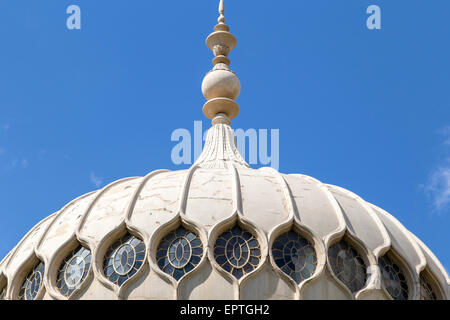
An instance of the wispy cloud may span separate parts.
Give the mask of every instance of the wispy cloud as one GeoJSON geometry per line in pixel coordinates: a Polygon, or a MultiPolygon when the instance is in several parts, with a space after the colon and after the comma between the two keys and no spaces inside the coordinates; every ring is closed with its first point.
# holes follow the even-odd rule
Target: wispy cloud
{"type": "Polygon", "coordinates": [[[423,187],[426,194],[430,200],[433,208],[433,211],[441,213],[450,208],[450,126],[446,126],[437,132],[444,137],[442,145],[444,158],[429,175],[427,182],[423,187]]]}
{"type": "Polygon", "coordinates": [[[98,188],[103,183],[103,178],[99,177],[93,172],[91,172],[90,178],[91,184],[92,182],[94,186],[98,188]]]}
{"type": "Polygon", "coordinates": [[[431,174],[425,187],[425,191],[431,200],[434,210],[440,212],[449,207],[450,205],[450,158],[447,165],[448,166],[442,166],[438,168],[431,174]]]}
{"type": "Polygon", "coordinates": [[[444,145],[450,148],[450,125],[445,127],[440,130],[439,131],[440,134],[444,136],[444,145]]]}
{"type": "Polygon", "coordinates": [[[2,131],[8,131],[10,128],[10,124],[4,124],[0,127],[4,130],[2,131]]]}

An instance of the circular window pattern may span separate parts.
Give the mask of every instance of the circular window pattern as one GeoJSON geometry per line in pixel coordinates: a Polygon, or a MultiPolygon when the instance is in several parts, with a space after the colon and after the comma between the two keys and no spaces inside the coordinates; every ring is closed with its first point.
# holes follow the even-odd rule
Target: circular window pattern
{"type": "Polygon", "coordinates": [[[341,281],[354,293],[362,289],[366,281],[366,266],[363,260],[356,250],[349,245],[346,241],[342,240],[341,241],[332,245],[328,251],[328,259],[334,274],[341,281]]]}
{"type": "Polygon", "coordinates": [[[420,274],[420,300],[437,300],[437,298],[433,291],[432,287],[431,286],[426,280],[423,276],[424,275],[420,274]]]}
{"type": "Polygon", "coordinates": [[[68,297],[77,289],[86,278],[88,274],[91,264],[91,251],[87,249],[82,246],[80,246],[71,252],[72,253],[66,257],[60,267],[58,272],[57,283],[57,287],[61,294],[68,297]]]}
{"type": "Polygon", "coordinates": [[[145,252],[146,248],[143,241],[127,233],[126,235],[114,243],[107,251],[104,262],[103,269],[105,276],[113,283],[120,286],[127,280],[133,276],[141,267],[145,258],[145,252]]]}
{"type": "Polygon", "coordinates": [[[272,254],[276,264],[284,273],[288,275],[298,284],[302,281],[312,276],[316,268],[317,262],[315,250],[307,240],[300,236],[297,232],[290,231],[278,237],[274,242],[272,248],[272,254]]]}
{"type": "Polygon", "coordinates": [[[203,246],[199,237],[194,233],[189,231],[182,227],[180,227],[167,235],[162,239],[158,248],[156,256],[158,266],[163,271],[178,280],[187,273],[194,269],[199,263],[203,254],[203,246]]]}
{"type": "Polygon", "coordinates": [[[45,268],[44,264],[41,262],[35,266],[35,267],[29,274],[24,281],[22,285],[21,289],[19,293],[19,300],[34,300],[36,297],[42,284],[44,273],[45,268]]]}
{"type": "Polygon", "coordinates": [[[393,262],[387,255],[379,258],[378,260],[380,268],[382,275],[383,282],[386,289],[394,300],[408,300],[408,285],[406,279],[404,275],[401,271],[398,265],[393,262]]]}
{"type": "Polygon", "coordinates": [[[215,243],[214,254],[215,259],[222,268],[233,275],[238,279],[242,277],[242,276],[251,272],[257,267],[261,259],[261,252],[259,243],[253,234],[242,229],[238,226],[235,226],[219,236],[215,243]]]}

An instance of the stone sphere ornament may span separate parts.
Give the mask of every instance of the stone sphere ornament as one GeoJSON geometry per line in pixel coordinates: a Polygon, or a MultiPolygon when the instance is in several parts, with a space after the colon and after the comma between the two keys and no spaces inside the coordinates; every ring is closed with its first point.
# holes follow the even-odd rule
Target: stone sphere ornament
{"type": "Polygon", "coordinates": [[[237,99],[240,93],[241,87],[239,79],[234,73],[229,70],[223,69],[216,69],[208,73],[203,80],[202,86],[202,90],[204,97],[208,100],[221,97],[228,98],[233,100],[237,99]]]}

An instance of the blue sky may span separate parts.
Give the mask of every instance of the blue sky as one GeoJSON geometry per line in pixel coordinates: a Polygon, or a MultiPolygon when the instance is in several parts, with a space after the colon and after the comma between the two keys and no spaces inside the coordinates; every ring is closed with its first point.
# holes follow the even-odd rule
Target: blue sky
{"type": "MultiPolygon", "coordinates": [[[[230,55],[232,68],[240,77],[242,89],[238,102],[242,113],[231,123],[234,128],[280,129],[280,171],[286,173],[304,173],[327,183],[342,186],[390,212],[429,246],[449,271],[450,267],[450,59],[448,18],[450,4],[448,0],[421,1],[343,0],[291,1],[244,1],[228,0],[226,18],[238,40],[238,46],[230,55]],[[373,31],[366,29],[366,8],[373,3],[382,8],[382,29],[373,31]]],[[[194,120],[203,120],[204,130],[210,125],[201,112],[204,101],[200,88],[202,78],[211,67],[212,55],[203,42],[217,21],[217,0],[178,1],[5,0],[0,3],[0,182],[0,257],[4,257],[32,226],[76,197],[123,177],[140,176],[158,168],[183,169],[188,165],[177,166],[171,162],[171,133],[178,128],[193,130],[194,120]],[[82,30],[66,29],[66,8],[72,4],[80,5],[82,12],[82,30]]]]}

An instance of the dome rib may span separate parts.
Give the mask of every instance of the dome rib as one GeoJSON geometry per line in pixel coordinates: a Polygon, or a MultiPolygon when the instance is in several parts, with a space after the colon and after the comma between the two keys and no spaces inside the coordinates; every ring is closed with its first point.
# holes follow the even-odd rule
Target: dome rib
{"type": "Polygon", "coordinates": [[[194,164],[187,172],[185,177],[183,183],[180,193],[180,199],[178,212],[181,213],[185,214],[187,206],[187,203],[189,195],[189,188],[191,184],[193,176],[196,170],[200,168],[199,166],[194,164]]]}
{"type": "Polygon", "coordinates": [[[45,230],[46,224],[50,223],[57,215],[60,212],[58,211],[48,216],[42,220],[35,226],[25,235],[14,249],[8,260],[5,264],[4,269],[4,273],[7,275],[8,279],[10,274],[11,279],[15,279],[15,275],[20,267],[14,271],[10,271],[10,265],[13,260],[17,259],[18,254],[25,257],[20,264],[21,265],[28,260],[30,256],[35,255],[35,250],[37,241],[42,237],[45,230]],[[29,251],[28,252],[24,251],[23,247],[26,243],[27,247],[24,249],[29,251]]]}
{"type": "Polygon", "coordinates": [[[414,234],[410,230],[409,233],[420,247],[427,261],[427,265],[430,269],[433,274],[439,281],[441,288],[444,292],[448,299],[450,299],[450,279],[447,272],[440,262],[431,250],[414,234]]]}
{"type": "Polygon", "coordinates": [[[425,257],[417,244],[406,229],[394,216],[390,214],[386,211],[373,204],[368,204],[373,208],[374,212],[380,216],[383,222],[385,226],[389,233],[389,237],[391,238],[392,246],[397,252],[403,256],[408,257],[407,259],[410,264],[414,263],[414,268],[416,273],[419,274],[426,266],[426,261],[425,257]],[[406,238],[403,242],[399,239],[395,238],[394,232],[395,232],[394,228],[396,228],[400,234],[396,236],[402,236],[406,238]],[[404,246],[411,246],[416,257],[412,256],[404,246]],[[388,221],[393,224],[389,227],[387,227],[386,224],[388,221]],[[386,219],[386,222],[383,221],[383,218],[386,219]]]}
{"type": "MultiPolygon", "coordinates": [[[[312,177],[301,174],[290,174],[286,177],[295,177],[309,181],[316,186],[327,200],[327,204],[331,206],[332,210],[326,210],[321,212],[322,216],[330,213],[330,217],[317,217],[312,213],[308,216],[302,217],[302,211],[299,207],[299,220],[313,230],[318,232],[321,226],[323,228],[324,221],[330,221],[331,216],[335,218],[337,223],[337,226],[319,232],[326,247],[328,247],[330,243],[333,239],[338,238],[345,234],[347,227],[342,210],[333,195],[324,183],[312,177]],[[308,222],[304,221],[308,218],[308,222]]],[[[297,190],[297,194],[299,195],[299,190],[297,190]]],[[[290,186],[291,190],[292,186],[290,186]]]]}
{"type": "MultiPolygon", "coordinates": [[[[42,220],[24,236],[15,249],[13,253],[5,266],[4,273],[8,280],[12,278],[11,285],[7,290],[7,294],[16,296],[18,293],[22,284],[23,279],[33,267],[32,265],[38,258],[36,251],[36,245],[45,234],[48,224],[57,216],[58,212],[56,212],[42,220]],[[14,270],[10,270],[12,259],[16,265],[14,270]]],[[[43,287],[39,291],[39,296],[43,297],[43,287]]]]}
{"type": "Polygon", "coordinates": [[[347,227],[347,229],[351,234],[359,239],[368,246],[373,255],[378,257],[381,252],[387,251],[391,244],[389,236],[384,226],[378,217],[372,212],[368,208],[365,204],[365,201],[355,194],[346,189],[329,184],[325,185],[329,188],[342,210],[347,227]],[[377,238],[375,238],[375,234],[370,234],[366,232],[367,227],[372,225],[376,226],[378,233],[377,238]],[[358,211],[363,210],[366,214],[365,216],[358,211]],[[355,208],[356,204],[359,208],[355,208]]]}
{"type": "MultiPolygon", "coordinates": [[[[270,167],[265,167],[260,169],[260,170],[269,172],[271,174],[275,177],[283,191],[284,201],[286,206],[286,210],[288,213],[287,221],[294,219],[299,216],[298,215],[298,210],[296,206],[294,201],[293,196],[285,179],[282,174],[270,167]]],[[[300,221],[297,222],[300,223],[300,221]]]]}
{"type": "Polygon", "coordinates": [[[126,213],[124,221],[125,225],[128,227],[138,231],[143,234],[148,238],[149,236],[145,230],[140,230],[142,229],[134,225],[131,221],[132,216],[138,199],[144,187],[150,182],[152,178],[162,173],[170,172],[170,170],[162,169],[160,170],[156,170],[151,172],[144,177],[141,182],[135,190],[133,194],[126,210],[126,213]]]}
{"type": "Polygon", "coordinates": [[[35,247],[35,253],[38,258],[43,262],[45,266],[45,270],[44,274],[43,283],[46,293],[55,299],[59,299],[62,297],[52,284],[50,277],[49,270],[58,269],[53,265],[56,263],[60,263],[60,261],[56,261],[55,257],[62,249],[68,245],[75,239],[78,241],[76,234],[75,229],[65,234],[65,240],[58,242],[58,246],[57,249],[50,253],[42,249],[43,244],[45,243],[48,238],[50,231],[54,226],[66,213],[72,207],[80,204],[80,202],[90,197],[95,195],[97,191],[93,191],[83,195],[70,202],[59,211],[56,214],[54,219],[49,223],[35,247]]]}
{"type": "MultiPolygon", "coordinates": [[[[47,227],[41,238],[37,244],[36,248],[43,257],[48,260],[46,253],[41,251],[42,245],[48,241],[48,237],[50,232],[53,228],[57,222],[62,223],[61,219],[63,219],[66,214],[70,214],[71,211],[68,209],[72,209],[75,206],[79,205],[81,201],[89,198],[94,196],[98,191],[92,191],[77,198],[70,202],[62,208],[57,212],[55,213],[55,217],[47,227]]],[[[76,226],[73,230],[72,235],[66,235],[67,239],[75,235],[76,226]]],[[[80,218],[83,216],[80,214],[80,218]]],[[[75,207],[75,209],[77,208],[79,207],[75,207]]],[[[61,241],[64,242],[66,241],[61,241]]]]}
{"type": "Polygon", "coordinates": [[[86,210],[82,218],[77,227],[76,232],[77,238],[91,245],[94,245],[93,241],[94,240],[90,238],[83,235],[84,229],[83,231],[85,225],[91,214],[94,208],[102,199],[104,195],[114,187],[122,184],[128,182],[135,180],[142,179],[142,177],[130,177],[122,179],[113,182],[109,184],[100,190],[92,201],[89,206],[86,210]]]}
{"type": "Polygon", "coordinates": [[[237,166],[233,165],[230,169],[230,170],[232,174],[232,189],[233,203],[234,211],[238,212],[243,215],[243,203],[242,196],[241,183],[237,166]]]}

